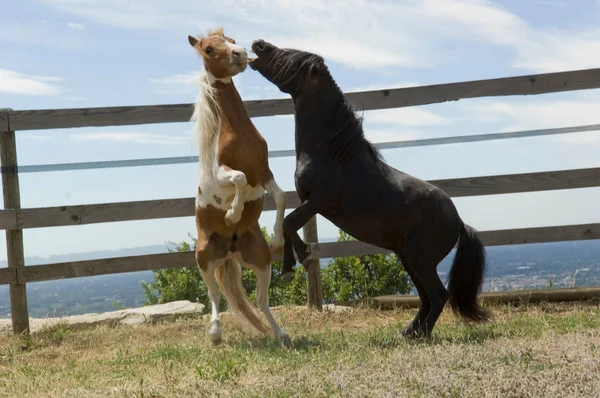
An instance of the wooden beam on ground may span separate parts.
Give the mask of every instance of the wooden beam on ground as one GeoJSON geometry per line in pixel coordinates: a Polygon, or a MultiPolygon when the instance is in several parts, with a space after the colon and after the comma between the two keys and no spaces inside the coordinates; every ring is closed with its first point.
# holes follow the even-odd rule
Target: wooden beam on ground
{"type": "MultiPolygon", "coordinates": [[[[600,287],[587,287],[583,288],[539,289],[493,292],[483,292],[479,294],[479,299],[485,303],[504,304],[508,303],[521,304],[525,304],[545,302],[572,302],[583,301],[600,298],[600,287]]],[[[421,304],[419,297],[415,295],[389,295],[385,296],[374,297],[367,300],[367,304],[376,308],[388,310],[398,308],[418,308],[421,304]]],[[[363,304],[362,302],[354,301],[336,303],[336,305],[355,306],[363,304]]]]}
{"type": "MultiPolygon", "coordinates": [[[[591,69],[471,81],[423,86],[346,93],[347,97],[361,110],[387,109],[444,102],[470,98],[539,94],[596,88],[600,88],[600,69],[591,69]]],[[[138,124],[182,122],[188,122],[192,114],[192,103],[183,104],[92,108],[15,111],[10,113],[11,125],[14,130],[31,130],[99,126],[133,125],[138,124]]],[[[290,98],[249,101],[244,102],[251,117],[256,117],[293,114],[294,108],[290,98]]]]}
{"type": "MultiPolygon", "coordinates": [[[[33,228],[90,224],[94,223],[127,221],[194,216],[194,198],[169,199],[99,204],[8,210],[0,210],[0,229],[33,228]]],[[[450,196],[456,197],[531,192],[551,190],[596,187],[600,186],[600,168],[580,169],[492,176],[460,178],[428,181],[447,192],[450,196]]],[[[301,204],[296,191],[286,192],[288,209],[295,208],[301,204]]],[[[275,205],[272,198],[266,194],[263,211],[275,210],[275,205]]]]}

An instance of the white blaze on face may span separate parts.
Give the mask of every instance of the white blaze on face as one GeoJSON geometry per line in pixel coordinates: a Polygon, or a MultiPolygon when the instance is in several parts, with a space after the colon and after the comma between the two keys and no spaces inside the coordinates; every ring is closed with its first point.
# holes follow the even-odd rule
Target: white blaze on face
{"type": "Polygon", "coordinates": [[[244,65],[247,63],[247,54],[245,48],[239,45],[235,44],[232,43],[226,40],[225,43],[227,47],[231,50],[231,62],[234,63],[240,63],[244,65]],[[235,55],[233,54],[237,54],[237,60],[235,55]]]}

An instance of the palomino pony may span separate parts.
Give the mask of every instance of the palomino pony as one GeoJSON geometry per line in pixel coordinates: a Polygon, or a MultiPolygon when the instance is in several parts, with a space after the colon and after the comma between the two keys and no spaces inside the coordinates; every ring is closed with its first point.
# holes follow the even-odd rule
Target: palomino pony
{"type": "Polygon", "coordinates": [[[295,265],[294,250],[301,264],[308,255],[308,247],[296,232],[312,217],[318,213],[357,239],[393,251],[398,256],[418,291],[421,306],[413,321],[402,333],[408,338],[429,336],[448,299],[454,311],[469,320],[484,321],[489,315],[477,304],[477,296],[482,284],[486,266],[485,251],[476,231],[462,221],[452,201],[446,193],[437,187],[393,168],[384,162],[376,148],[365,139],[361,119],[356,116],[349,102],[335,82],[321,56],[308,52],[291,49],[281,49],[263,40],[255,40],[251,50],[258,56],[248,64],[283,92],[291,95],[295,106],[296,188],[302,204],[284,218],[284,272],[290,272],[295,265]],[[458,247],[449,278],[448,291],[444,286],[436,271],[438,263],[446,257],[458,241],[458,247]]]}
{"type": "Polygon", "coordinates": [[[276,183],[268,163],[268,145],[252,122],[231,78],[246,69],[248,62],[246,50],[224,35],[222,28],[198,38],[188,36],[188,40],[203,60],[205,73],[200,80],[200,91],[197,97],[192,118],[195,122],[195,137],[199,142],[199,160],[200,166],[195,211],[198,236],[196,251],[196,260],[203,280],[207,287],[212,309],[209,332],[212,342],[218,344],[221,340],[221,330],[219,314],[220,291],[222,291],[232,311],[239,319],[248,323],[260,332],[266,333],[270,329],[250,302],[242,285],[242,266],[252,270],[256,273],[256,295],[258,307],[262,310],[275,335],[287,342],[289,337],[286,331],[279,327],[269,308],[268,290],[271,276],[271,252],[258,223],[263,207],[265,189],[273,198],[276,204],[276,219],[272,244],[273,252],[281,252],[283,245],[283,218],[286,205],[286,196],[276,183]]]}

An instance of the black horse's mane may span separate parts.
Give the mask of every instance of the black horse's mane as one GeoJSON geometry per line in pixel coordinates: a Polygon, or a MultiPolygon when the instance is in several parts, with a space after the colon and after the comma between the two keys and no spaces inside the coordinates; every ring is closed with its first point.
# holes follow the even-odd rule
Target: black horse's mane
{"type": "Polygon", "coordinates": [[[300,84],[309,84],[309,76],[313,69],[321,62],[325,67],[322,72],[328,83],[318,89],[325,95],[333,95],[339,99],[335,113],[328,115],[334,127],[332,133],[323,139],[319,144],[323,149],[327,149],[336,161],[342,164],[353,155],[366,151],[377,160],[383,161],[381,154],[377,148],[365,138],[362,124],[364,118],[358,115],[353,105],[344,94],[331,75],[328,69],[323,62],[323,58],[319,55],[303,51],[282,49],[277,49],[271,60],[271,65],[277,72],[273,79],[280,85],[285,85],[297,77],[300,84]],[[290,73],[293,66],[295,71],[290,73]]]}

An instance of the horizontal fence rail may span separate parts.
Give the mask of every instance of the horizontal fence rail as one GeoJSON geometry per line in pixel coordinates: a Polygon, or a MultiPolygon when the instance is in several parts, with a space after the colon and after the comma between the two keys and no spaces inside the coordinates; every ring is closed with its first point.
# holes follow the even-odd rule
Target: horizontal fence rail
{"type": "MultiPolygon", "coordinates": [[[[600,130],[600,124],[558,128],[483,134],[444,137],[425,139],[397,141],[376,143],[372,145],[381,150],[440,145],[480,142],[495,140],[538,137],[561,134],[567,134],[600,130]]],[[[199,156],[182,156],[180,157],[152,158],[105,161],[28,165],[19,166],[19,173],[32,173],[115,168],[122,168],[167,165],[195,163],[199,160],[199,156]]],[[[276,150],[268,152],[269,158],[274,158],[295,156],[296,150],[276,150]]]]}
{"type": "MultiPolygon", "coordinates": [[[[109,258],[29,266],[18,268],[16,274],[0,273],[0,284],[6,284],[15,279],[20,283],[24,283],[110,274],[196,266],[194,251],[181,252],[109,258]]],[[[578,225],[545,227],[488,231],[482,231],[480,236],[485,246],[495,246],[552,242],[600,239],[600,224],[584,224],[578,225]]],[[[393,253],[386,249],[359,241],[325,243],[311,244],[311,258],[326,258],[393,253]]],[[[281,256],[273,256],[273,261],[281,261],[281,256]]]]}
{"type": "MultiPolygon", "coordinates": [[[[0,210],[0,228],[5,230],[78,225],[108,222],[127,221],[194,216],[194,198],[173,199],[67,206],[0,210]]],[[[600,186],[600,168],[570,170],[474,177],[428,181],[445,191],[452,197],[459,197],[517,193],[596,187],[600,186]]],[[[298,207],[301,203],[296,191],[287,192],[287,209],[298,207]]],[[[271,196],[265,196],[264,211],[275,210],[275,204],[271,196]]]]}
{"type": "MultiPolygon", "coordinates": [[[[600,88],[600,68],[491,79],[432,85],[345,93],[351,102],[360,110],[376,110],[429,104],[473,98],[518,95],[530,95],[588,89],[600,88]]],[[[15,131],[83,127],[188,122],[192,114],[192,103],[183,104],[67,109],[9,111],[10,129],[15,131]]],[[[250,117],[258,117],[293,114],[294,110],[291,98],[283,99],[244,101],[250,117]]]]}

